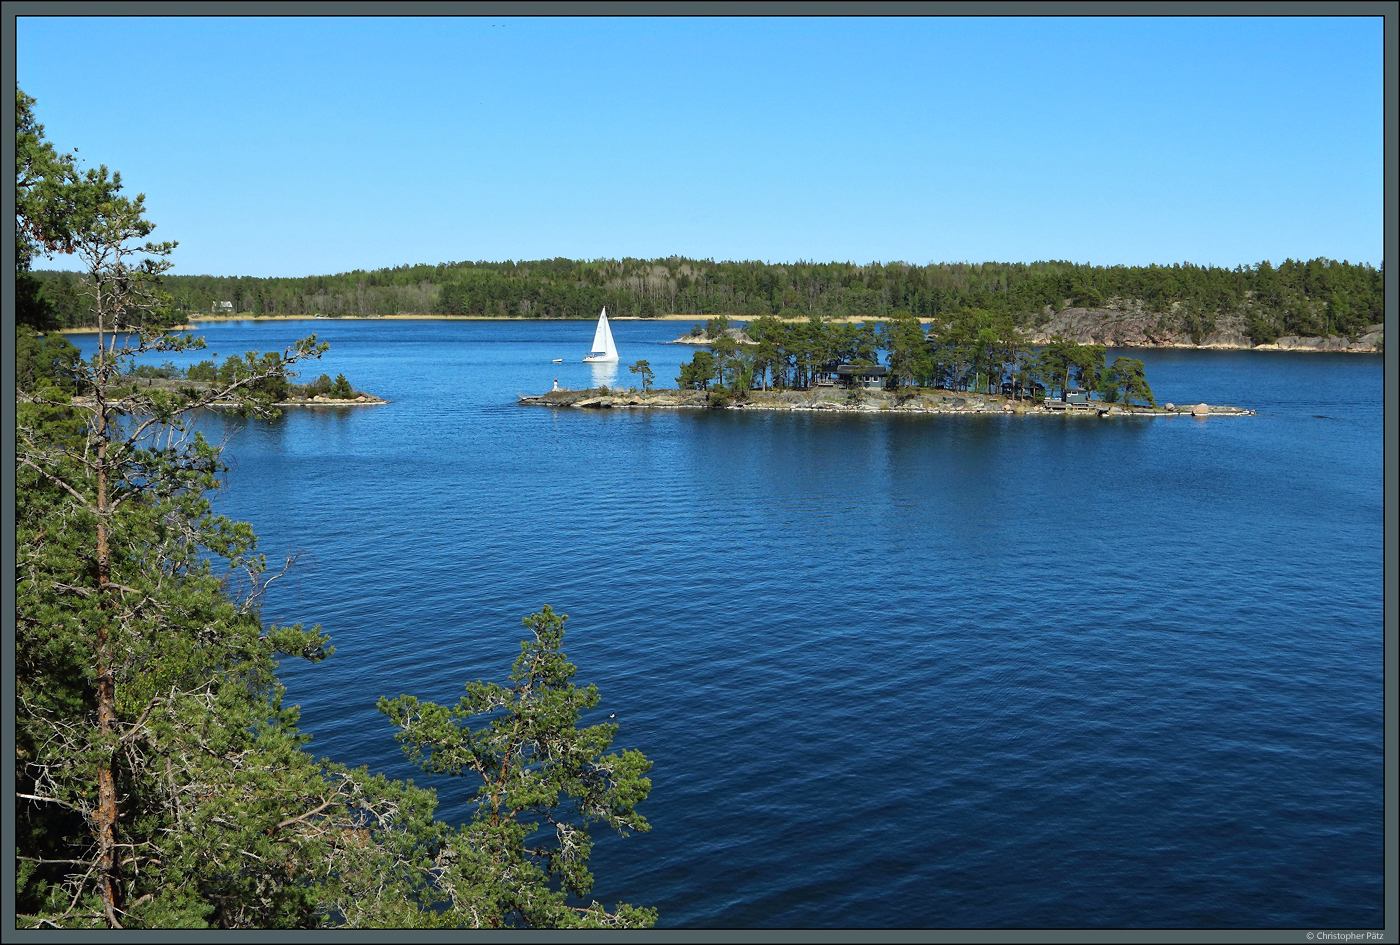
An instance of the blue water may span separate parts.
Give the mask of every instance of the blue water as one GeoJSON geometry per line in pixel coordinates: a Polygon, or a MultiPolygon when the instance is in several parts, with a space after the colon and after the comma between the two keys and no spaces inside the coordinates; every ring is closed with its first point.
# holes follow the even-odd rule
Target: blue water
{"type": "MultiPolygon", "coordinates": [[[[625,366],[644,357],[667,387],[692,349],[664,344],[689,324],[614,322],[623,366],[610,378],[581,365],[592,323],[327,321],[219,324],[202,332],[218,355],[279,347],[316,330],[333,348],[305,377],[339,372],[392,404],[352,410],[293,410],[274,423],[219,420],[231,468],[219,510],[253,524],[269,557],[300,556],[265,601],[267,620],[322,623],[338,651],[323,665],[284,664],[284,679],[318,754],[412,777],[374,700],[404,692],[451,704],[468,678],[503,679],[524,632],[519,618],[547,603],[570,616],[564,649],[621,725],[615,748],[638,748],[653,760],[649,834],[601,838],[593,858],[597,900],[656,906],[666,927],[1232,927],[1241,928],[1382,926],[1382,366],[1380,357],[1292,353],[1136,351],[1159,402],[1236,404],[1257,409],[1256,417],[1128,419],[847,415],[718,411],[555,411],[515,406],[517,392],[638,382],[625,366]]],[[[460,817],[470,784],[414,778],[438,787],[443,817],[460,817]]]]}

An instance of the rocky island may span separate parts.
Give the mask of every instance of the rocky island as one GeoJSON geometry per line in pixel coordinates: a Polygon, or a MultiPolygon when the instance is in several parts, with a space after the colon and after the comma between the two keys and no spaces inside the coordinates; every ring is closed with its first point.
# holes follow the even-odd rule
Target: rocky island
{"type": "Polygon", "coordinates": [[[535,396],[518,395],[522,405],[591,408],[693,408],[881,412],[915,414],[983,414],[1097,416],[1251,415],[1247,407],[1157,404],[1140,360],[1119,354],[1108,364],[1104,344],[1086,344],[1057,337],[1033,350],[1013,324],[979,309],[955,315],[935,332],[906,311],[879,325],[812,319],[805,323],[787,323],[765,316],[739,326],[723,315],[708,320],[674,342],[706,347],[680,366],[676,389],[650,390],[654,373],[645,359],[628,368],[640,378],[642,390],[558,390],[535,396]]]}
{"type": "MultiPolygon", "coordinates": [[[[276,408],[299,407],[346,407],[383,405],[389,401],[353,388],[339,376],[333,381],[323,375],[312,384],[306,385],[283,383],[262,391],[269,399],[268,403],[276,408]]],[[[201,377],[190,378],[174,371],[159,370],[128,374],[114,388],[115,392],[127,394],[143,391],[163,391],[169,393],[184,393],[193,400],[217,387],[218,381],[201,377]]],[[[206,405],[215,408],[229,408],[241,406],[237,400],[212,400],[206,405]]],[[[77,396],[72,399],[75,404],[86,405],[91,403],[91,398],[77,396]]]]}

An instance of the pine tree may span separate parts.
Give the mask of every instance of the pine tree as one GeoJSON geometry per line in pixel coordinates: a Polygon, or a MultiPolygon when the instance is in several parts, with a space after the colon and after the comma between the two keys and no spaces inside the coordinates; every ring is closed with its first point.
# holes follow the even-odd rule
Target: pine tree
{"type": "Polygon", "coordinates": [[[184,425],[190,410],[243,395],[250,411],[273,409],[255,391],[258,381],[285,378],[290,366],[325,350],[313,337],[259,361],[253,374],[201,392],[125,388],[123,377],[134,356],[199,348],[197,340],[161,331],[168,315],[158,281],[173,243],[141,242],[151,231],[140,195],[130,200],[106,168],[80,174],[63,164],[56,179],[34,185],[62,210],[66,244],[86,268],[83,281],[97,329],[97,352],[89,362],[65,361],[72,387],[41,379],[16,392],[16,906],[19,925],[31,927],[290,927],[335,922],[415,925],[433,914],[429,863],[437,831],[432,794],[310,758],[274,674],[279,655],[319,660],[331,652],[319,628],[263,627],[257,604],[268,571],[249,526],[213,515],[205,493],[218,486],[219,452],[184,425]]]}
{"type": "Polygon", "coordinates": [[[618,728],[613,722],[578,728],[580,713],[598,705],[598,689],[573,685],[574,668],[560,649],[566,617],[546,607],[522,620],[534,637],[523,642],[506,686],[480,681],[466,683],[466,694],[451,709],[405,695],[379,701],[379,708],[396,726],[405,754],[426,772],[478,779],[473,819],[450,836],[438,858],[441,887],[452,903],[447,917],[452,924],[470,927],[651,927],[655,911],[621,904],[611,913],[595,902],[573,903],[591,890],[593,879],[586,865],[592,846],[588,826],[599,822],[623,834],[650,829],[635,809],[651,789],[645,774],[652,764],[639,752],[606,753],[618,728]]]}

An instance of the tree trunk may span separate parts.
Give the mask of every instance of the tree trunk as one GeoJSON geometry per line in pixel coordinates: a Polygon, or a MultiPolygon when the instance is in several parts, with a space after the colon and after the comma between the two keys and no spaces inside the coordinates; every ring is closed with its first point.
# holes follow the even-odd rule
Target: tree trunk
{"type": "Polygon", "coordinates": [[[103,328],[99,295],[98,376],[101,380],[95,391],[94,417],[96,482],[95,487],[96,535],[95,560],[97,585],[101,614],[98,625],[95,652],[96,709],[98,742],[104,747],[97,769],[98,798],[94,816],[97,845],[96,879],[109,927],[122,928],[116,914],[120,904],[120,878],[116,847],[116,825],[119,814],[114,772],[116,757],[115,733],[117,726],[114,671],[110,637],[110,616],[115,609],[112,593],[109,524],[110,504],[109,500],[106,383],[103,328]]]}

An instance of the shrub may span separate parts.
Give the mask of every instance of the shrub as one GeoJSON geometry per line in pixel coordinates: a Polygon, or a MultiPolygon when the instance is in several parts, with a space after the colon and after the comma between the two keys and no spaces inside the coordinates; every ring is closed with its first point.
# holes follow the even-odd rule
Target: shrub
{"type": "Polygon", "coordinates": [[[188,380],[197,381],[213,382],[217,380],[218,370],[213,360],[203,360],[189,367],[185,372],[185,376],[188,380]]]}
{"type": "Polygon", "coordinates": [[[169,379],[181,377],[183,372],[172,363],[166,361],[159,366],[147,365],[137,365],[132,369],[131,374],[136,377],[148,379],[169,379]]]}
{"type": "Polygon", "coordinates": [[[1254,345],[1271,344],[1277,341],[1280,332],[1274,321],[1256,311],[1250,311],[1247,316],[1246,327],[1247,334],[1254,345]]]}

